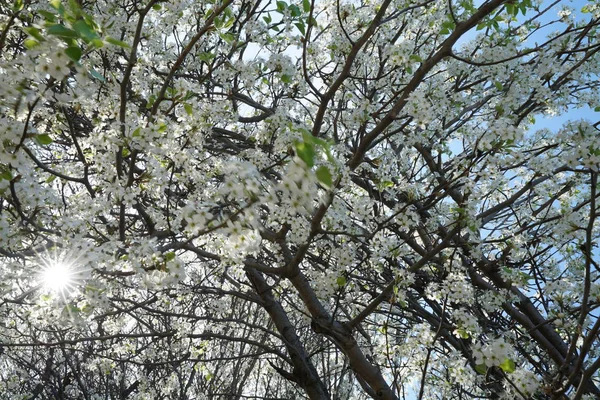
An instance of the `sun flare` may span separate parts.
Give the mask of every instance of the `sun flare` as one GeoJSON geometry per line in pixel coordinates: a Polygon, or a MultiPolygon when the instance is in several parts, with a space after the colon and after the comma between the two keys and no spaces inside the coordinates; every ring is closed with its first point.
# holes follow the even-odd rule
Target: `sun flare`
{"type": "Polygon", "coordinates": [[[75,283],[76,276],[73,266],[65,262],[53,262],[47,265],[46,265],[41,274],[41,282],[44,288],[53,292],[64,293],[68,291],[75,283]]]}

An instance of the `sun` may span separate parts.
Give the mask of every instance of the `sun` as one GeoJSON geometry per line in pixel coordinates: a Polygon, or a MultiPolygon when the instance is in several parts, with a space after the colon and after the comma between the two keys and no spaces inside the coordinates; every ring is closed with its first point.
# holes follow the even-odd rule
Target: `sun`
{"type": "Polygon", "coordinates": [[[83,246],[75,246],[75,251],[72,246],[68,247],[63,248],[53,247],[37,254],[31,265],[35,270],[35,282],[37,289],[42,290],[45,295],[50,295],[50,298],[57,299],[62,298],[63,301],[67,301],[78,294],[86,281],[90,278],[90,274],[92,270],[89,266],[90,264],[90,254],[89,247],[83,246]]]}
{"type": "Polygon", "coordinates": [[[48,291],[64,293],[69,290],[74,285],[76,278],[76,274],[72,265],[66,262],[60,261],[54,261],[45,265],[41,273],[41,283],[48,291]]]}

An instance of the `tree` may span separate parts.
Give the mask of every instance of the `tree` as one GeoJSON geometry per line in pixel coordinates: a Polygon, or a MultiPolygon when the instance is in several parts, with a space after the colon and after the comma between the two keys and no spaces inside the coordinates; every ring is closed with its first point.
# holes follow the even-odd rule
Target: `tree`
{"type": "Polygon", "coordinates": [[[380,0],[274,2],[259,0],[156,1],[17,0],[0,4],[0,294],[0,397],[14,399],[360,399],[464,399],[479,398],[592,399],[600,396],[600,286],[598,205],[599,125],[578,116],[579,110],[600,110],[599,3],[593,0],[570,10],[566,5],[525,0],[380,0]],[[570,116],[565,124],[542,129],[537,122],[552,114],[570,116]]]}

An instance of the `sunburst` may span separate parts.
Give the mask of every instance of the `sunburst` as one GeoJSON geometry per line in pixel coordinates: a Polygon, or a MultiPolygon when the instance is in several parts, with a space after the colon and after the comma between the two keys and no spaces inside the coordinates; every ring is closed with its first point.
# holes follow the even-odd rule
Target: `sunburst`
{"type": "Polygon", "coordinates": [[[75,269],[73,267],[70,263],[63,261],[56,262],[52,262],[45,266],[41,272],[41,283],[45,289],[57,293],[62,293],[69,292],[73,287],[75,283],[76,277],[75,269]]]}
{"type": "Polygon", "coordinates": [[[74,255],[64,251],[58,251],[54,250],[38,256],[39,258],[38,264],[40,267],[38,274],[38,285],[45,291],[60,296],[65,300],[77,291],[82,282],[84,281],[90,270],[84,267],[86,258],[86,255],[74,255]]]}

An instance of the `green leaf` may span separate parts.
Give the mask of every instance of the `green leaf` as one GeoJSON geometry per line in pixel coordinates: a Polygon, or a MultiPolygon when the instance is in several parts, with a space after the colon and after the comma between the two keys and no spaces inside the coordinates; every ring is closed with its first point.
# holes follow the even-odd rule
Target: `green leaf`
{"type": "Polygon", "coordinates": [[[454,207],[450,210],[454,213],[456,213],[463,216],[466,211],[466,209],[461,207],[454,207]]]}
{"type": "Polygon", "coordinates": [[[600,112],[600,106],[596,107],[594,109],[595,112],[600,112]]]}
{"type": "Polygon", "coordinates": [[[90,41],[91,46],[92,46],[95,48],[100,48],[104,47],[104,41],[99,38],[98,38],[90,41]]]}
{"type": "Polygon", "coordinates": [[[162,8],[161,4],[157,3],[153,5],[152,8],[157,11],[162,9],[162,8]]]}
{"type": "Polygon", "coordinates": [[[485,375],[487,372],[487,368],[485,364],[479,364],[475,366],[475,371],[482,375],[485,375]]]}
{"type": "Polygon", "coordinates": [[[32,38],[28,38],[30,39],[26,39],[23,43],[26,49],[30,50],[34,48],[40,44],[40,42],[32,38]]]}
{"type": "Polygon", "coordinates": [[[497,81],[495,81],[494,84],[497,89],[501,91],[503,90],[503,86],[501,82],[497,81]]]}
{"type": "Polygon", "coordinates": [[[39,134],[34,136],[35,139],[38,144],[43,146],[51,144],[53,141],[48,134],[39,134]]]}
{"type": "Polygon", "coordinates": [[[508,373],[512,373],[515,371],[516,367],[515,362],[512,360],[508,358],[507,358],[500,364],[500,368],[505,372],[508,373]]]}
{"type": "Polygon", "coordinates": [[[303,9],[305,13],[310,12],[310,0],[302,0],[302,9],[303,9]]]}
{"type": "Polygon", "coordinates": [[[311,8],[311,5],[310,0],[303,0],[303,10],[305,13],[309,13],[311,8]]]}
{"type": "Polygon", "coordinates": [[[511,3],[507,3],[506,6],[506,10],[508,14],[515,17],[518,15],[519,9],[518,7],[511,3]]]}
{"type": "Polygon", "coordinates": [[[236,18],[232,17],[228,19],[223,26],[223,29],[228,29],[232,26],[234,25],[235,19],[236,18]]]}
{"type": "Polygon", "coordinates": [[[77,46],[71,46],[66,49],[65,52],[69,58],[76,62],[80,60],[82,55],[82,50],[77,46]]]}
{"type": "Polygon", "coordinates": [[[27,34],[36,39],[39,41],[43,41],[45,40],[43,36],[41,35],[40,30],[34,27],[28,27],[23,29],[27,34]]]}
{"type": "Polygon", "coordinates": [[[83,39],[88,42],[99,38],[98,33],[82,19],[80,19],[73,24],[73,28],[79,35],[83,39]]]}
{"type": "Polygon", "coordinates": [[[288,7],[287,3],[283,1],[277,1],[276,3],[277,7],[277,11],[282,12],[284,10],[288,7]]]}
{"type": "Polygon", "coordinates": [[[0,173],[0,180],[8,180],[8,181],[12,180],[12,175],[10,171],[8,169],[1,172],[0,173]]]}
{"type": "Polygon", "coordinates": [[[454,30],[455,26],[455,23],[451,21],[446,21],[442,23],[442,27],[447,29],[450,30],[454,30]]]}
{"type": "Polygon", "coordinates": [[[55,25],[51,25],[47,30],[47,33],[58,37],[65,38],[78,38],[79,36],[77,32],[71,29],[65,27],[64,25],[60,24],[53,24],[55,25]]]}
{"type": "Polygon", "coordinates": [[[297,141],[295,144],[296,153],[299,158],[304,161],[308,168],[312,168],[314,165],[314,161],[315,153],[314,148],[311,144],[303,142],[297,141]]]}
{"type": "Polygon", "coordinates": [[[341,287],[345,286],[347,282],[347,279],[343,276],[339,276],[336,281],[337,285],[341,287]]]}
{"type": "Polygon", "coordinates": [[[205,62],[208,63],[213,59],[216,57],[215,54],[207,52],[204,52],[200,54],[199,57],[200,60],[205,62]]]}
{"type": "Polygon", "coordinates": [[[23,0],[15,0],[12,7],[12,11],[15,13],[20,11],[24,8],[24,4],[23,0]]]}
{"type": "Polygon", "coordinates": [[[51,6],[57,10],[61,7],[62,7],[61,1],[59,0],[50,0],[49,3],[51,6]]]}
{"type": "Polygon", "coordinates": [[[153,105],[156,100],[156,95],[152,94],[153,95],[150,95],[146,104],[146,107],[147,109],[151,109],[153,105]]]}
{"type": "Polygon", "coordinates": [[[327,167],[322,165],[317,168],[316,173],[315,171],[318,180],[324,185],[328,187],[331,187],[333,182],[331,173],[327,167]]]}
{"type": "Polygon", "coordinates": [[[192,116],[193,114],[193,109],[191,105],[187,103],[184,103],[184,109],[189,116],[192,116]]]}
{"type": "Polygon", "coordinates": [[[65,306],[65,310],[69,313],[72,314],[76,314],[80,312],[81,310],[77,306],[73,304],[68,304],[70,305],[65,306]]]}
{"type": "Polygon", "coordinates": [[[90,71],[90,75],[96,79],[102,82],[105,82],[105,78],[98,72],[94,69],[92,68],[90,71]]]}
{"type": "Polygon", "coordinates": [[[306,34],[305,25],[303,22],[297,22],[299,23],[295,23],[295,25],[303,36],[307,35],[306,34]]]}
{"type": "Polygon", "coordinates": [[[409,59],[414,61],[417,62],[421,63],[423,61],[421,57],[418,55],[414,54],[410,56],[409,59]]]}
{"type": "Polygon", "coordinates": [[[289,8],[292,17],[297,17],[301,15],[302,13],[299,8],[298,6],[294,5],[290,5],[289,8]]]}
{"type": "Polygon", "coordinates": [[[172,261],[176,256],[174,252],[167,252],[169,253],[165,253],[164,258],[166,262],[172,261]]]}
{"type": "Polygon", "coordinates": [[[303,128],[299,128],[298,131],[302,133],[303,138],[304,142],[317,145],[322,146],[326,143],[324,140],[314,136],[308,130],[303,128]]]}
{"type": "Polygon", "coordinates": [[[123,41],[113,38],[109,36],[106,36],[104,39],[105,42],[113,45],[125,48],[130,48],[130,45],[123,41]]]}
{"type": "Polygon", "coordinates": [[[43,10],[39,10],[36,12],[43,16],[46,21],[55,23],[54,22],[56,21],[56,16],[54,13],[43,10]]]}
{"type": "Polygon", "coordinates": [[[288,84],[291,83],[291,78],[290,76],[286,74],[282,74],[281,77],[281,81],[288,84]]]}
{"type": "Polygon", "coordinates": [[[468,339],[470,336],[467,331],[463,328],[458,328],[457,331],[458,335],[463,339],[468,339]]]}
{"type": "Polygon", "coordinates": [[[223,40],[229,44],[231,44],[235,39],[235,35],[231,33],[227,32],[223,33],[220,33],[219,35],[223,40]]]}
{"type": "Polygon", "coordinates": [[[527,9],[527,7],[523,2],[520,7],[520,11],[522,12],[522,15],[526,15],[527,9]]]}

